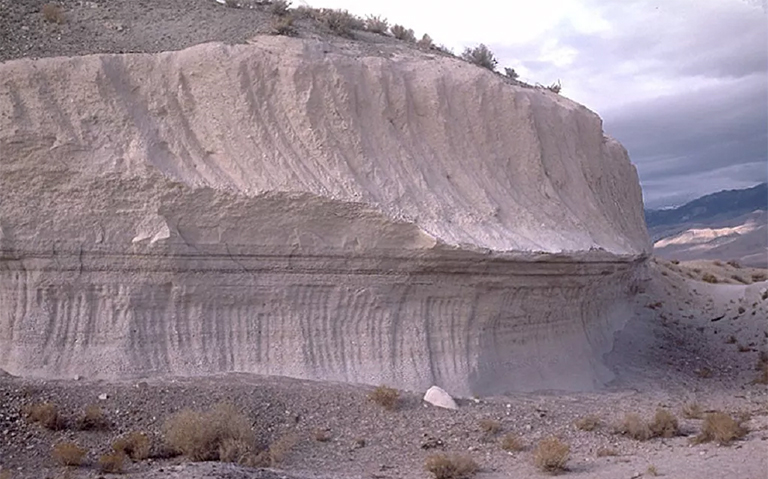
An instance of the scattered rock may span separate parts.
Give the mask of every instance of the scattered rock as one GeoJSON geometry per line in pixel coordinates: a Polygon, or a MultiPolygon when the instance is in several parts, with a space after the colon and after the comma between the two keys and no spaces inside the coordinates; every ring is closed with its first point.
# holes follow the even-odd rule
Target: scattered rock
{"type": "Polygon", "coordinates": [[[444,390],[437,386],[433,386],[428,389],[423,399],[426,402],[435,406],[455,410],[459,408],[453,398],[444,390]]]}

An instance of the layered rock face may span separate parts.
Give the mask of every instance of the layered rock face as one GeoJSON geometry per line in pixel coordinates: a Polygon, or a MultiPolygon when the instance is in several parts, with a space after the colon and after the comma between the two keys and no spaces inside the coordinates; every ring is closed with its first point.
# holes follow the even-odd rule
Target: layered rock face
{"type": "Polygon", "coordinates": [[[627,301],[649,247],[637,177],[623,147],[603,134],[600,118],[585,108],[549,92],[512,86],[486,70],[447,57],[396,50],[379,55],[319,42],[265,36],[247,45],[206,44],[179,52],[10,61],[0,65],[0,368],[23,375],[113,377],[208,374],[231,370],[422,389],[436,383],[453,394],[484,394],[545,388],[589,390],[611,378],[600,357],[612,347],[612,333],[628,318],[627,301]]]}

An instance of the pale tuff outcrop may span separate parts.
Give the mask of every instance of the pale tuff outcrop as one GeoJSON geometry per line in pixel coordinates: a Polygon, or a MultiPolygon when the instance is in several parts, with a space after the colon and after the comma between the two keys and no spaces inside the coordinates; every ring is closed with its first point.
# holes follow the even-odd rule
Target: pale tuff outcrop
{"type": "Polygon", "coordinates": [[[644,224],[638,179],[623,147],[603,134],[599,116],[551,92],[512,86],[490,72],[450,58],[392,48],[377,55],[315,41],[260,36],[249,45],[205,44],[179,52],[14,60],[0,65],[0,367],[18,375],[115,377],[240,371],[420,388],[438,384],[460,395],[543,388],[582,389],[598,386],[611,377],[600,361],[628,314],[626,302],[650,246],[644,224]]]}

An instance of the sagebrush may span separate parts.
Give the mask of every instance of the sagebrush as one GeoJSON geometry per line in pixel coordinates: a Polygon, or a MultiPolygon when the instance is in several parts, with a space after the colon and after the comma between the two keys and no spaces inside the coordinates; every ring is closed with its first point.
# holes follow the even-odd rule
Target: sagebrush
{"type": "Polygon", "coordinates": [[[134,431],[122,437],[115,439],[112,443],[112,450],[116,453],[125,455],[135,461],[140,461],[148,458],[150,454],[151,444],[150,440],[147,434],[139,431],[134,431]]]}
{"type": "Polygon", "coordinates": [[[473,48],[467,47],[462,54],[461,58],[471,63],[488,69],[494,71],[498,63],[498,62],[491,50],[485,44],[481,44],[473,48]]]}
{"type": "Polygon", "coordinates": [[[545,472],[555,474],[567,470],[566,465],[570,456],[570,447],[559,439],[555,437],[551,437],[541,440],[534,451],[534,462],[537,468],[545,472]]]}
{"type": "Polygon", "coordinates": [[[368,396],[370,400],[388,410],[394,410],[398,408],[400,400],[400,394],[398,390],[382,385],[374,389],[368,396]]]}
{"type": "Polygon", "coordinates": [[[427,457],[425,464],[425,469],[433,475],[435,479],[467,479],[473,477],[479,468],[478,464],[470,457],[466,455],[456,454],[435,454],[427,457]]]}
{"type": "Polygon", "coordinates": [[[213,461],[222,460],[223,451],[229,460],[233,454],[231,449],[236,448],[239,454],[243,456],[257,455],[255,437],[251,427],[251,421],[231,404],[222,403],[205,412],[195,411],[188,409],[183,410],[169,418],[165,423],[163,429],[164,438],[167,444],[180,453],[194,461],[213,461]]]}
{"type": "Polygon", "coordinates": [[[54,445],[52,456],[55,461],[64,466],[80,466],[87,454],[88,450],[80,447],[75,443],[71,441],[63,441],[54,445]]]}

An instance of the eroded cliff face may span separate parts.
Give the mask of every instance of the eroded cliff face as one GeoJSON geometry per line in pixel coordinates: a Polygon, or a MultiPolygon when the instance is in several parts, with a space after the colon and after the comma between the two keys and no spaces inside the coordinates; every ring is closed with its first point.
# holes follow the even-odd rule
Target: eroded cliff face
{"type": "Polygon", "coordinates": [[[265,36],[243,46],[207,44],[179,52],[12,61],[0,65],[0,367],[13,373],[50,376],[85,375],[101,377],[189,374],[240,371],[420,388],[437,383],[455,394],[481,394],[542,388],[589,389],[611,378],[600,357],[612,347],[612,334],[627,318],[626,304],[643,258],[650,251],[637,176],[622,146],[603,135],[599,117],[580,106],[546,91],[513,87],[485,70],[445,57],[397,50],[374,56],[319,42],[265,36]]]}

